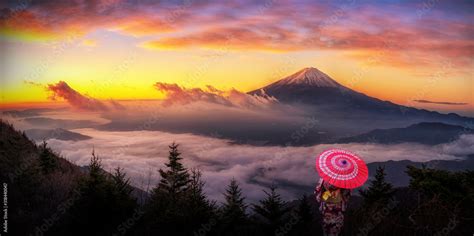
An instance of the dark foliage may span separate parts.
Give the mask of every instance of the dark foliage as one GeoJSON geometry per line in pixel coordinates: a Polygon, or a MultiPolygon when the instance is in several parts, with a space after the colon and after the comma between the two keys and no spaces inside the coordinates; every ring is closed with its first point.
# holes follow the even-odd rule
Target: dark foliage
{"type": "Polygon", "coordinates": [[[190,181],[189,176],[187,169],[186,170],[180,161],[183,159],[179,156],[182,154],[178,152],[178,144],[173,143],[173,144],[169,146],[169,162],[165,164],[168,169],[164,170],[160,169],[159,171],[161,178],[160,182],[158,186],[155,190],[160,191],[169,195],[172,199],[177,198],[188,189],[190,181]]]}
{"type": "Polygon", "coordinates": [[[286,213],[290,210],[289,209],[286,202],[282,200],[280,195],[276,191],[276,187],[271,185],[269,193],[264,190],[266,195],[266,199],[260,200],[259,204],[254,205],[254,210],[256,214],[256,219],[262,226],[267,234],[271,234],[277,230],[283,223],[286,217],[286,213]]]}
{"type": "Polygon", "coordinates": [[[379,166],[376,170],[375,179],[370,182],[370,186],[365,190],[363,189],[359,190],[360,195],[364,198],[364,204],[367,206],[371,206],[375,204],[381,204],[386,205],[389,200],[392,196],[394,192],[393,187],[390,183],[386,182],[385,178],[386,174],[385,173],[385,169],[383,166],[379,166]]]}
{"type": "Polygon", "coordinates": [[[46,141],[43,141],[43,142],[40,148],[41,151],[39,157],[40,163],[43,173],[48,174],[54,171],[57,167],[57,161],[52,151],[47,145],[46,141]]]}
{"type": "Polygon", "coordinates": [[[169,148],[168,164],[166,163],[167,170],[159,169],[161,179],[157,187],[152,190],[152,194],[149,201],[146,206],[145,216],[142,222],[144,228],[142,233],[155,235],[158,234],[190,235],[201,230],[204,224],[215,224],[215,204],[209,201],[203,192],[204,183],[201,179],[201,172],[198,170],[192,170],[191,176],[188,171],[182,164],[180,155],[177,144],[173,143],[169,148]]]}
{"type": "Polygon", "coordinates": [[[137,207],[136,200],[131,195],[132,190],[124,174],[117,168],[115,174],[111,175],[103,171],[100,158],[93,152],[92,153],[88,175],[80,179],[75,198],[72,199],[72,205],[68,212],[69,214],[64,223],[67,227],[57,231],[66,233],[72,231],[70,234],[77,235],[105,235],[111,232],[118,232],[120,224],[128,218],[132,216],[137,207]]]}
{"type": "Polygon", "coordinates": [[[408,165],[407,172],[411,178],[410,187],[419,191],[419,203],[410,216],[410,219],[419,233],[434,234],[440,233],[445,234],[450,234],[455,232],[460,235],[467,235],[472,234],[474,227],[474,171],[457,172],[453,172],[431,169],[424,167],[419,169],[408,165]]]}
{"type": "Polygon", "coordinates": [[[299,235],[303,236],[308,235],[314,235],[312,228],[312,225],[314,222],[313,210],[309,202],[310,201],[306,195],[303,195],[299,202],[298,206],[294,210],[296,214],[292,215],[294,219],[294,224],[295,224],[291,231],[293,235],[299,235]]]}
{"type": "Polygon", "coordinates": [[[241,235],[246,232],[247,228],[241,227],[250,223],[246,212],[247,206],[245,203],[245,197],[242,196],[242,191],[235,179],[232,179],[226,189],[224,195],[225,200],[220,210],[219,233],[221,235],[241,235]]]}

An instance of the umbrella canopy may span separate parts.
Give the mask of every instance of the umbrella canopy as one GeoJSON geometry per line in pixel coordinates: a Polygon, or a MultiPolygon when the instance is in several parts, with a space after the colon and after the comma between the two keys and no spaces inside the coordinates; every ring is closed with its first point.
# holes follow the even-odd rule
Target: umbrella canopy
{"type": "Polygon", "coordinates": [[[362,186],[368,178],[368,169],[364,161],[356,155],[348,151],[337,149],[330,149],[320,154],[316,159],[316,168],[321,178],[330,184],[340,188],[351,189],[362,186]]]}

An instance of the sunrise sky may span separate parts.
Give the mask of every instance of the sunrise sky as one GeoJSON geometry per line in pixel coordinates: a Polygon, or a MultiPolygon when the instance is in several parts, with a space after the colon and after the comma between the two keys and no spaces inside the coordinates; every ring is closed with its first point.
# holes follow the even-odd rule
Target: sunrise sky
{"type": "Polygon", "coordinates": [[[81,94],[98,99],[159,99],[164,97],[153,85],[158,82],[175,83],[189,88],[209,85],[222,90],[235,89],[246,92],[261,87],[306,67],[316,67],[343,85],[371,96],[405,105],[441,111],[472,115],[474,108],[473,90],[474,8],[472,1],[446,1],[436,0],[414,1],[379,1],[375,4],[358,0],[335,1],[231,1],[153,1],[141,0],[64,1],[60,0],[44,1],[0,1],[0,36],[2,52],[1,84],[2,106],[9,107],[48,102],[57,103],[62,100],[51,101],[52,86],[62,81],[81,94]]]}

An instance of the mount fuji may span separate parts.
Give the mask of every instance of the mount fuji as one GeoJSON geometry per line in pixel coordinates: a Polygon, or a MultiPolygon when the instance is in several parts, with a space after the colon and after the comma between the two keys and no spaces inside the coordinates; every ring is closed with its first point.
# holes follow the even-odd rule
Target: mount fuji
{"type": "Polygon", "coordinates": [[[276,82],[265,87],[263,87],[268,89],[271,88],[277,89],[275,88],[281,88],[287,86],[300,85],[304,86],[321,87],[328,87],[337,88],[342,87],[341,85],[332,79],[326,74],[315,68],[309,67],[297,72],[291,75],[276,82]]]}
{"type": "Polygon", "coordinates": [[[327,108],[331,110],[337,109],[345,109],[361,111],[399,113],[414,112],[407,107],[403,107],[387,101],[383,101],[352,90],[338,83],[326,74],[315,68],[310,67],[299,71],[289,76],[264,87],[250,92],[250,94],[264,96],[265,94],[277,98],[279,101],[289,103],[298,103],[312,105],[316,105],[320,108],[327,108]]]}
{"type": "Polygon", "coordinates": [[[463,117],[453,113],[447,114],[443,114],[436,112],[399,105],[388,101],[384,101],[353,90],[340,84],[325,73],[315,68],[310,67],[301,70],[291,75],[257,90],[248,93],[252,95],[265,96],[272,96],[282,103],[304,107],[308,114],[318,120],[317,132],[313,133],[308,133],[306,138],[307,144],[311,144],[315,142],[327,142],[338,138],[349,137],[371,131],[375,129],[400,128],[423,122],[435,122],[466,127],[474,123],[474,118],[463,117]]]}

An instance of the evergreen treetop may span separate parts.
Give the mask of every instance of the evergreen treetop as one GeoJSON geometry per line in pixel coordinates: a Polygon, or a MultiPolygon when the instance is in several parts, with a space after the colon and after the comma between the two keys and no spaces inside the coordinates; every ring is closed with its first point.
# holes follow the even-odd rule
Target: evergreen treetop
{"type": "Polygon", "coordinates": [[[376,203],[386,203],[390,199],[394,192],[393,187],[390,183],[386,182],[385,177],[386,175],[384,166],[380,166],[376,168],[376,173],[374,178],[371,182],[369,187],[365,190],[359,190],[361,195],[364,199],[364,204],[369,205],[376,203]]]}
{"type": "Polygon", "coordinates": [[[182,193],[187,191],[190,181],[190,176],[187,169],[183,166],[181,162],[182,158],[180,157],[181,153],[179,153],[178,148],[179,145],[173,142],[169,147],[170,148],[169,153],[168,159],[168,163],[164,164],[169,168],[166,170],[160,169],[159,171],[161,178],[158,187],[159,190],[164,191],[169,194],[173,198],[182,193]]]}
{"type": "Polygon", "coordinates": [[[234,178],[233,178],[224,193],[225,201],[222,207],[222,212],[224,217],[233,220],[240,220],[246,218],[246,209],[247,207],[244,202],[246,198],[242,196],[242,191],[237,182],[234,178]]]}
{"type": "Polygon", "coordinates": [[[288,208],[286,206],[286,202],[282,200],[280,194],[276,193],[276,189],[275,185],[270,187],[270,192],[264,191],[266,198],[262,200],[260,200],[258,205],[254,205],[254,211],[264,219],[265,223],[269,225],[274,228],[278,226],[283,219],[284,215],[288,212],[288,208]]]}
{"type": "Polygon", "coordinates": [[[43,173],[47,174],[50,173],[56,169],[57,165],[57,161],[52,151],[48,146],[47,148],[47,143],[44,139],[43,142],[40,147],[40,155],[39,155],[41,170],[42,168],[43,173]]]}

